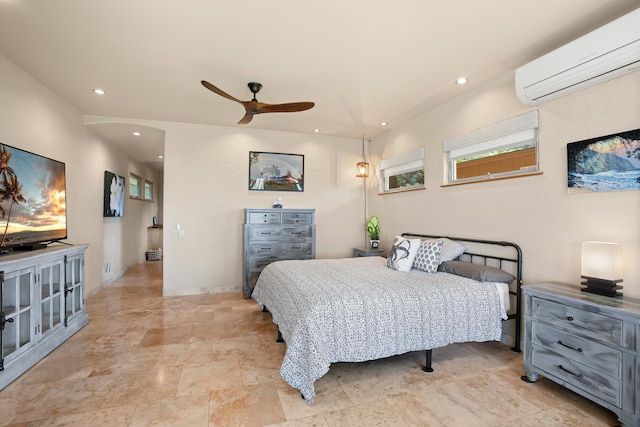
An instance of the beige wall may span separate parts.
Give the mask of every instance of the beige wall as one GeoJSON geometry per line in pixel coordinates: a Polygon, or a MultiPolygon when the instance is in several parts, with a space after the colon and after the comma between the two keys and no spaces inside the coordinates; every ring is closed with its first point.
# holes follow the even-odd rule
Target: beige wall
{"type": "Polygon", "coordinates": [[[242,287],[242,225],[244,221],[244,208],[270,207],[274,197],[281,196],[285,208],[316,208],[317,256],[321,258],[350,256],[353,246],[362,244],[364,237],[364,195],[362,181],[355,177],[355,164],[360,156],[361,146],[357,140],[310,134],[298,134],[237,128],[170,123],[165,123],[164,230],[164,295],[173,295],[227,291],[240,291],[242,287]],[[305,188],[303,193],[248,191],[248,153],[252,150],[303,154],[305,158],[305,188]],[[172,232],[179,223],[185,238],[174,238],[172,232]]]}
{"type": "Polygon", "coordinates": [[[640,71],[632,74],[538,106],[540,114],[539,150],[542,175],[522,178],[441,188],[445,175],[442,147],[442,140],[524,113],[532,108],[520,104],[515,95],[512,73],[443,105],[373,140],[371,147],[373,162],[421,146],[425,147],[425,190],[391,195],[378,196],[378,182],[372,182],[369,192],[370,211],[380,217],[383,243],[388,246],[394,235],[405,231],[513,241],[521,246],[524,254],[524,284],[552,280],[579,283],[581,242],[587,240],[622,242],[625,260],[624,294],[640,298],[640,191],[623,191],[586,194],[567,194],[566,143],[640,128],[640,71]]]}
{"type": "Polygon", "coordinates": [[[65,101],[25,73],[4,57],[0,55],[0,142],[65,162],[66,166],[66,194],[68,234],[67,243],[89,243],[85,261],[86,281],[87,292],[91,293],[109,281],[123,273],[127,268],[144,260],[144,252],[146,248],[146,226],[151,224],[152,211],[157,211],[156,204],[125,200],[125,218],[103,218],[103,183],[105,170],[128,176],[130,169],[144,175],[151,172],[144,166],[133,163],[126,156],[103,141],[83,124],[83,115],[65,101]],[[105,274],[104,269],[107,262],[111,263],[111,271],[105,274]]]}

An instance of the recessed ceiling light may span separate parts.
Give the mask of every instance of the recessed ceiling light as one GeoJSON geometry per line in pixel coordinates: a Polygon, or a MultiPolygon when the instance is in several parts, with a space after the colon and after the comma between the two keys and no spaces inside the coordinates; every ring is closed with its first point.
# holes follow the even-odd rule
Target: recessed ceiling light
{"type": "Polygon", "coordinates": [[[461,85],[463,85],[467,83],[468,81],[469,80],[465,77],[461,77],[456,80],[456,84],[461,85]]]}
{"type": "Polygon", "coordinates": [[[320,129],[316,129],[318,128],[314,129],[313,128],[313,132],[318,133],[320,132],[320,129]]]}
{"type": "Polygon", "coordinates": [[[387,126],[388,124],[388,122],[380,122],[380,125],[383,126],[387,126]]]}
{"type": "Polygon", "coordinates": [[[94,93],[99,95],[103,95],[107,93],[102,89],[97,88],[93,90],[94,93]]]}
{"type": "Polygon", "coordinates": [[[163,159],[163,156],[161,155],[158,156],[159,159],[163,159]]]}
{"type": "Polygon", "coordinates": [[[136,136],[140,136],[141,134],[142,133],[135,131],[137,132],[133,132],[133,135],[136,136]]]}

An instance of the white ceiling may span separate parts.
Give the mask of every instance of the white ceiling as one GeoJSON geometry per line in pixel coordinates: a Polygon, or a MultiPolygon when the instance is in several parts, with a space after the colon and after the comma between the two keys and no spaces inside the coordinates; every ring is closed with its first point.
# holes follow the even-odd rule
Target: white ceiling
{"type": "MultiPolygon", "coordinates": [[[[256,99],[266,103],[313,101],[316,107],[305,112],[258,115],[245,127],[307,133],[318,127],[322,134],[358,138],[362,135],[371,138],[387,129],[378,124],[386,120],[391,128],[515,68],[586,33],[640,6],[638,0],[482,0],[384,0],[260,0],[0,0],[0,53],[87,115],[174,121],[233,126],[245,114],[242,106],[204,89],[199,82],[205,79],[239,100],[251,100],[247,83],[254,80],[264,85],[256,99]],[[453,83],[459,76],[467,76],[470,83],[461,87],[453,83]],[[108,94],[98,97],[91,90],[102,87],[108,94]]],[[[141,137],[132,138],[133,125],[94,125],[98,132],[129,151],[138,162],[156,162],[164,140],[163,132],[146,129],[141,137]]]]}

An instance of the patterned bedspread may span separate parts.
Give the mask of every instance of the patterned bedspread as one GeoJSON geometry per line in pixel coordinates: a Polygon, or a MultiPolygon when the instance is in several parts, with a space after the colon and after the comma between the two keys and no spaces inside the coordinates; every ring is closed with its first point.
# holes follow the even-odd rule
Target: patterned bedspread
{"type": "Polygon", "coordinates": [[[315,395],[313,383],[325,374],[333,362],[356,362],[377,359],[413,351],[432,349],[458,342],[501,340],[501,311],[498,293],[494,284],[480,282],[446,273],[431,274],[418,271],[399,272],[386,267],[384,257],[361,257],[359,258],[292,261],[282,261],[270,264],[262,272],[251,296],[262,306],[267,306],[288,347],[280,371],[281,377],[292,386],[300,390],[308,403],[313,403],[315,395]]]}

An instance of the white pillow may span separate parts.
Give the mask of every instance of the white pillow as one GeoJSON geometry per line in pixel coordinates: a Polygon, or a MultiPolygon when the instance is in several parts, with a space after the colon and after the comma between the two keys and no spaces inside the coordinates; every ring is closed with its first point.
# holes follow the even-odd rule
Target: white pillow
{"type": "Polygon", "coordinates": [[[392,247],[387,258],[387,267],[400,271],[407,272],[411,270],[413,263],[415,257],[421,242],[421,239],[406,239],[400,236],[396,236],[392,247]]]}
{"type": "Polygon", "coordinates": [[[440,239],[431,239],[426,241],[430,241],[443,240],[443,247],[440,256],[440,260],[441,262],[454,260],[468,249],[468,247],[460,243],[446,238],[440,239]]]}
{"type": "Polygon", "coordinates": [[[430,273],[436,273],[441,262],[440,258],[443,245],[443,240],[429,241],[423,241],[419,247],[413,263],[413,269],[430,273]]]}

